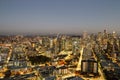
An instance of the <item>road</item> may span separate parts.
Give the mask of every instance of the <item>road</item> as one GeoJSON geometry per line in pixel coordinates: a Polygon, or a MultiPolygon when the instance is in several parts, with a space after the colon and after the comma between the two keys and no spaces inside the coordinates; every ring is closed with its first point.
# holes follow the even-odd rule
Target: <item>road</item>
{"type": "MultiPolygon", "coordinates": [[[[100,77],[97,80],[107,80],[105,79],[102,69],[101,69],[100,63],[98,62],[98,71],[100,75],[100,77]]],[[[92,48],[93,55],[96,61],[97,61],[97,57],[95,56],[95,54],[92,48]]],[[[96,79],[95,80],[96,80],[96,79]]]]}
{"type": "Polygon", "coordinates": [[[6,64],[5,66],[7,66],[11,57],[12,51],[12,47],[10,46],[9,48],[10,50],[7,57],[6,64]]]}
{"type": "Polygon", "coordinates": [[[84,48],[83,45],[80,51],[80,56],[78,64],[76,70],[79,71],[81,70],[81,65],[82,57],[84,48]]]}

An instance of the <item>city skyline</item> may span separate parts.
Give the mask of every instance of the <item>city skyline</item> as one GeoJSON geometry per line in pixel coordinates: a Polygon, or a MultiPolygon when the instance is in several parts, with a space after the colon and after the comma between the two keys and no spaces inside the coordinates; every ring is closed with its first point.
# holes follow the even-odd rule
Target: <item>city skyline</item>
{"type": "Polygon", "coordinates": [[[74,0],[76,1],[70,0],[65,0],[67,1],[62,0],[58,1],[54,0],[49,1],[49,0],[40,1],[38,0],[35,1],[31,0],[22,0],[18,1],[14,0],[8,1],[10,0],[1,0],[0,3],[0,12],[1,10],[0,19],[0,34],[4,34],[8,33],[12,34],[17,33],[41,33],[52,33],[50,34],[58,33],[73,34],[77,34],[81,33],[85,30],[89,33],[94,33],[104,31],[102,30],[106,29],[109,31],[107,32],[112,32],[114,30],[119,33],[120,25],[119,23],[120,19],[120,4],[119,6],[120,1],[106,0],[90,0],[92,1],[86,0],[74,0]]]}

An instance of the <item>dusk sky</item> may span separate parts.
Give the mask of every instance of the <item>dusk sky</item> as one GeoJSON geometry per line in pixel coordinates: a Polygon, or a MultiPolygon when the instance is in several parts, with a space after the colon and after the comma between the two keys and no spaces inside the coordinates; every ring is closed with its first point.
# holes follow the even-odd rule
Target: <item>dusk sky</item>
{"type": "Polygon", "coordinates": [[[78,34],[83,32],[84,30],[90,33],[95,33],[101,31],[101,32],[105,29],[106,29],[110,32],[112,32],[114,29],[116,32],[120,32],[120,0],[0,0],[0,34],[5,33],[52,33],[78,33],[78,34]]]}

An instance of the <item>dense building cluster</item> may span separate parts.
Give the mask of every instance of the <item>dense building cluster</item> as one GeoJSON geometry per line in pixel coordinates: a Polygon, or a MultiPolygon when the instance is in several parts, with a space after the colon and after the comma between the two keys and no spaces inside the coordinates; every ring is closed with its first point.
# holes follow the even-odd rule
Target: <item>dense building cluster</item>
{"type": "Polygon", "coordinates": [[[45,35],[39,36],[41,35],[33,36],[24,36],[20,35],[8,36],[0,36],[0,77],[1,79],[10,80],[22,80],[20,79],[29,80],[44,80],[42,79],[49,80],[81,80],[88,79],[92,80],[97,79],[106,80],[104,79],[111,80],[119,80],[120,78],[119,73],[120,75],[120,37],[114,30],[113,33],[108,33],[105,29],[104,32],[99,32],[96,34],[87,34],[87,32],[83,32],[83,34],[79,36],[71,35],[64,35],[60,34],[54,35],[45,35]]]}

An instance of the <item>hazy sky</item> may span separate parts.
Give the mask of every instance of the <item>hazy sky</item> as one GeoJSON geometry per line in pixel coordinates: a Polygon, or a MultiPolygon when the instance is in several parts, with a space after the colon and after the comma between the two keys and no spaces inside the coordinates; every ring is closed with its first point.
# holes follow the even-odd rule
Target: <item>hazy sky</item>
{"type": "Polygon", "coordinates": [[[114,30],[118,32],[120,32],[120,0],[0,0],[0,33],[8,33],[6,32],[13,33],[23,33],[48,33],[80,33],[84,31],[85,30],[88,32],[93,32],[102,31],[106,28],[110,31],[114,30]]]}

